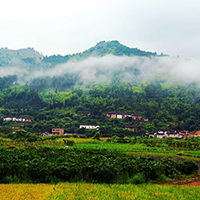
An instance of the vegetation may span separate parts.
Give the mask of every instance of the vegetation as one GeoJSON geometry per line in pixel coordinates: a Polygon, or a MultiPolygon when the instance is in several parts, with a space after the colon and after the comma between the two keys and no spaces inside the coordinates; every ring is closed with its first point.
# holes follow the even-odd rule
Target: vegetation
{"type": "Polygon", "coordinates": [[[68,79],[52,79],[52,83],[48,85],[46,81],[39,79],[29,85],[10,86],[11,82],[15,83],[15,78],[11,77],[7,77],[9,84],[5,78],[4,82],[6,86],[0,90],[0,109],[1,125],[6,126],[19,126],[30,132],[41,132],[46,131],[50,132],[53,127],[64,128],[66,133],[87,133],[92,136],[95,134],[91,131],[85,130],[79,130],[79,124],[89,124],[100,125],[100,134],[106,136],[119,135],[124,136],[143,135],[146,133],[153,133],[160,129],[174,129],[194,131],[200,129],[200,118],[199,113],[200,109],[199,90],[194,84],[185,86],[168,86],[160,82],[151,83],[144,85],[140,85],[132,83],[125,83],[116,80],[109,84],[104,84],[93,86],[84,85],[80,86],[73,86],[73,82],[68,79]],[[144,122],[127,117],[124,119],[115,119],[105,118],[105,111],[130,112],[134,114],[140,114],[144,117],[148,118],[149,122],[144,122]],[[11,116],[23,116],[31,118],[33,122],[31,123],[4,122],[2,117],[11,116]],[[134,125],[138,127],[137,132],[124,129],[125,125],[134,125]],[[78,114],[78,111],[88,110],[92,113],[90,116],[78,114]],[[47,89],[51,86],[57,89],[47,89]],[[59,91],[65,89],[65,91],[59,91]]]}
{"type": "MultiPolygon", "coordinates": [[[[84,199],[87,195],[92,198],[96,196],[112,199],[134,198],[151,199],[176,199],[197,199],[198,189],[181,190],[181,187],[150,185],[135,186],[131,184],[156,183],[162,183],[172,179],[198,173],[200,143],[198,138],[189,138],[185,140],[159,139],[146,137],[147,135],[163,129],[187,130],[192,133],[200,129],[200,100],[199,95],[200,89],[198,85],[194,83],[186,85],[168,84],[162,76],[151,82],[143,82],[139,80],[140,70],[135,66],[118,69],[110,75],[110,82],[95,84],[87,84],[81,80],[81,73],[69,72],[57,75],[33,76],[30,80],[29,73],[37,74],[38,70],[53,70],[56,65],[68,62],[79,61],[92,56],[100,57],[110,54],[117,56],[144,56],[150,59],[154,56],[159,56],[155,53],[142,51],[136,48],[128,48],[117,41],[107,42],[103,41],[88,50],[78,54],[62,56],[61,55],[45,56],[45,57],[31,48],[15,51],[0,49],[0,67],[7,69],[15,66],[15,59],[21,68],[26,68],[27,73],[23,74],[0,77],[0,183],[51,183],[52,185],[41,185],[48,188],[44,192],[40,185],[30,185],[29,191],[41,190],[41,199],[75,199],[79,198],[84,199]],[[44,132],[51,132],[52,128],[63,128],[66,134],[61,136],[57,135],[51,136],[40,136],[44,132]],[[105,111],[114,111],[127,114],[126,118],[120,119],[106,117],[105,111]],[[87,124],[99,126],[99,130],[80,129],[80,124],[87,124]],[[5,117],[17,117],[25,119],[30,119],[30,121],[5,120],[5,117]],[[130,117],[127,113],[138,116],[142,115],[141,120],[130,117]],[[102,183],[102,185],[83,184],[74,182],[102,183]],[[125,74],[133,75],[134,79],[127,81],[125,74]],[[79,111],[89,111],[87,115],[79,111]],[[125,129],[128,125],[135,129],[125,129]],[[110,185],[115,183],[129,185],[110,185]],[[92,187],[92,194],[87,191],[92,187]],[[71,182],[65,184],[60,182],[71,182]],[[58,183],[55,187],[54,183],[58,183]]],[[[97,70],[95,77],[102,77],[103,71],[97,70]]],[[[6,198],[0,186],[0,199],[6,198]]],[[[20,186],[27,188],[27,184],[17,185],[20,196],[20,186]]],[[[10,190],[5,185],[1,184],[3,191],[10,190]]]]}
{"type": "Polygon", "coordinates": [[[36,148],[31,147],[22,149],[14,148],[15,149],[2,148],[0,154],[1,161],[0,170],[0,183],[25,182],[43,183],[58,182],[66,182],[64,181],[72,182],[83,181],[97,183],[140,183],[159,180],[164,177],[169,178],[173,178],[182,175],[196,174],[198,172],[198,168],[196,164],[190,161],[187,161],[182,163],[178,163],[168,158],[164,158],[159,160],[152,159],[154,158],[135,157],[129,154],[125,154],[115,151],[110,151],[103,149],[62,149],[42,147],[36,148]],[[136,176],[140,176],[141,177],[136,179],[136,176]]]}
{"type": "Polygon", "coordinates": [[[149,200],[160,200],[164,199],[169,200],[173,199],[176,200],[182,199],[183,200],[188,200],[186,199],[194,200],[198,199],[199,195],[199,187],[176,186],[168,185],[155,185],[151,184],[145,185],[139,185],[128,184],[122,185],[116,184],[112,185],[102,184],[73,183],[72,183],[60,183],[55,185],[51,184],[11,184],[0,184],[0,196],[1,200],[14,199],[38,199],[36,200],[52,199],[65,200],[63,199],[75,200],[79,199],[83,200],[90,199],[103,199],[107,200],[124,199],[135,199],[142,200],[140,199],[149,200]]]}

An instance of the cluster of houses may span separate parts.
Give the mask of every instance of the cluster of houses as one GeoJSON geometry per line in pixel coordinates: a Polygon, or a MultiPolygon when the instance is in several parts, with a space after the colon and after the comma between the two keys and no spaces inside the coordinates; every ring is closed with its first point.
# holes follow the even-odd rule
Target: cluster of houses
{"type": "Polygon", "coordinates": [[[20,122],[29,122],[29,123],[33,121],[29,118],[27,118],[12,116],[6,116],[8,117],[4,117],[3,120],[4,121],[20,122]]]}
{"type": "MultiPolygon", "coordinates": [[[[51,133],[47,132],[42,133],[42,136],[46,136],[61,135],[65,135],[64,130],[63,128],[52,128],[52,129],[51,133]]],[[[100,126],[98,125],[80,125],[79,128],[82,129],[82,128],[86,129],[99,130],[100,128],[100,126]]],[[[136,131],[138,130],[138,126],[132,125],[125,125],[125,127],[124,128],[132,131],[136,131]]]]}
{"type": "Polygon", "coordinates": [[[158,131],[153,134],[149,134],[149,137],[154,137],[162,139],[163,138],[169,138],[176,139],[180,139],[184,138],[184,139],[188,137],[189,136],[189,132],[186,130],[181,131],[175,130],[160,130],[158,131]]]}
{"type": "MultiPolygon", "coordinates": [[[[105,111],[104,113],[107,118],[115,119],[113,118],[122,119],[123,119],[127,117],[134,119],[132,120],[137,120],[146,122],[150,120],[148,118],[144,118],[141,114],[134,114],[129,112],[125,112],[109,111],[105,111]]],[[[91,114],[91,112],[89,111],[78,111],[78,114],[90,116],[91,114]]]]}

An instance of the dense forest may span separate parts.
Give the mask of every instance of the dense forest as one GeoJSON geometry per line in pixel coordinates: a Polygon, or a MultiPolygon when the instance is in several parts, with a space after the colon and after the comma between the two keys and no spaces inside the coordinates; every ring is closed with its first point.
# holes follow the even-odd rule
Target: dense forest
{"type": "MultiPolygon", "coordinates": [[[[149,78],[154,71],[154,64],[161,61],[156,59],[168,56],[139,50],[136,48],[130,48],[120,44],[118,41],[107,42],[103,41],[82,53],[62,56],[60,55],[44,56],[32,48],[18,50],[0,49],[0,69],[2,73],[0,79],[0,125],[4,127],[18,127],[22,128],[26,131],[34,133],[51,132],[51,128],[64,128],[65,133],[85,133],[93,135],[95,131],[90,131],[79,128],[80,124],[86,124],[99,125],[101,134],[106,136],[111,135],[143,135],[146,133],[153,133],[158,130],[165,129],[173,129],[193,131],[200,129],[199,123],[200,119],[199,110],[200,112],[200,90],[199,85],[196,81],[191,81],[187,83],[179,83],[170,79],[171,74],[161,73],[149,78]],[[30,118],[31,122],[4,121],[3,119],[10,116],[30,118]],[[114,112],[123,113],[125,117],[122,119],[106,117],[106,112],[114,112]],[[140,120],[135,120],[126,113],[143,116],[140,120]],[[124,128],[128,125],[138,127],[133,131],[124,128]],[[80,114],[80,111],[88,111],[91,115],[80,114]],[[90,56],[95,56],[102,57],[103,61],[96,58],[90,56]],[[112,60],[116,60],[116,63],[110,62],[112,60]],[[62,64],[67,62],[67,66],[62,64]]],[[[161,71],[161,63],[157,71],[161,71]]],[[[178,62],[178,58],[174,61],[178,62]]]]}
{"type": "Polygon", "coordinates": [[[64,128],[66,133],[86,133],[78,128],[80,124],[90,124],[99,125],[101,133],[105,135],[111,134],[117,134],[132,135],[137,134],[142,135],[147,132],[152,133],[160,129],[174,129],[194,131],[200,129],[199,123],[200,119],[199,113],[200,109],[200,104],[199,87],[195,84],[191,84],[183,86],[177,85],[170,86],[163,81],[137,84],[133,82],[123,82],[116,79],[108,84],[84,85],[79,85],[75,84],[67,78],[60,79],[56,78],[51,78],[51,83],[56,89],[48,88],[47,79],[41,79],[29,84],[24,84],[16,85],[16,76],[0,77],[0,82],[3,82],[0,91],[0,113],[2,126],[16,126],[21,127],[28,131],[38,133],[49,131],[53,128],[64,128]],[[140,115],[145,118],[149,121],[137,120],[127,116],[123,119],[112,118],[106,118],[105,111],[114,111],[122,113],[130,113],[140,115]],[[32,119],[31,123],[3,121],[5,116],[15,116],[28,117],[32,119]],[[137,132],[124,129],[125,125],[134,125],[138,127],[137,132]],[[80,111],[90,111],[91,115],[80,114],[80,111]]]}

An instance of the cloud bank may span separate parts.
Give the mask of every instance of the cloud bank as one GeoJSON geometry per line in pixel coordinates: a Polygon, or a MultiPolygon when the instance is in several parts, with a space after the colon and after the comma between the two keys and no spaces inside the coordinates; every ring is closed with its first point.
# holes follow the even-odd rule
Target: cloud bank
{"type": "Polygon", "coordinates": [[[2,68],[0,68],[0,72],[1,76],[15,74],[22,78],[27,82],[35,78],[41,77],[54,76],[60,76],[67,73],[74,73],[78,75],[80,79],[83,83],[99,83],[110,82],[113,78],[113,77],[121,79],[124,81],[151,81],[155,80],[164,79],[169,83],[173,83],[186,84],[195,82],[200,85],[200,61],[196,60],[191,60],[179,58],[163,57],[139,57],[135,56],[133,57],[108,55],[103,57],[90,57],[84,60],[80,61],[73,61],[60,65],[58,65],[51,69],[45,68],[46,69],[37,67],[37,70],[33,70],[29,69],[24,64],[22,65],[18,64],[2,68]]]}
{"type": "Polygon", "coordinates": [[[43,71],[45,70],[38,71],[30,75],[34,77],[47,76],[57,76],[62,75],[66,73],[73,73],[78,74],[81,80],[86,83],[100,83],[107,82],[111,81],[114,75],[119,78],[123,79],[125,81],[135,81],[133,80],[142,81],[152,81],[158,79],[165,79],[169,82],[178,83],[190,83],[195,82],[200,84],[200,61],[195,60],[191,60],[179,58],[163,57],[154,57],[150,58],[146,57],[129,57],[125,56],[121,57],[112,55],[108,55],[103,57],[90,57],[82,61],[76,62],[70,62],[60,65],[59,65],[52,69],[43,71]]]}

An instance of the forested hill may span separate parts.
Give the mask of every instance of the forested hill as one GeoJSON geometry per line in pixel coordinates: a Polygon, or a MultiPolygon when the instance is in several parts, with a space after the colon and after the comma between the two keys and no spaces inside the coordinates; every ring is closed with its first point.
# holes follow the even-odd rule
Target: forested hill
{"type": "Polygon", "coordinates": [[[85,51],[76,54],[66,55],[59,55],[43,56],[43,54],[36,51],[32,48],[28,48],[16,50],[11,50],[7,48],[1,48],[0,51],[0,67],[5,66],[13,66],[19,64],[19,61],[23,63],[20,63],[20,64],[27,65],[36,65],[42,67],[50,67],[54,66],[58,64],[64,63],[71,60],[76,61],[85,59],[92,56],[96,56],[101,57],[110,54],[117,56],[147,56],[145,57],[157,56],[157,53],[142,51],[136,48],[130,48],[121,44],[117,41],[112,41],[104,42],[106,41],[101,41],[94,46],[85,51]]]}
{"type": "Polygon", "coordinates": [[[32,48],[26,48],[17,50],[13,50],[6,48],[1,48],[0,51],[0,67],[5,66],[16,66],[18,62],[19,65],[19,61],[23,62],[25,64],[34,64],[42,60],[43,59],[43,55],[40,53],[36,51],[32,48]]]}
{"type": "Polygon", "coordinates": [[[75,59],[76,60],[80,59],[84,59],[91,56],[97,56],[101,57],[107,55],[107,54],[111,54],[117,56],[147,56],[145,57],[157,56],[157,55],[156,51],[155,53],[143,51],[137,48],[130,48],[126,46],[119,43],[119,41],[115,40],[116,41],[111,41],[107,42],[103,41],[99,42],[96,46],[90,48],[82,53],[75,54],[71,59],[75,59]]]}
{"type": "Polygon", "coordinates": [[[171,58],[167,56],[160,56],[155,53],[145,52],[135,48],[133,49],[120,44],[117,40],[109,42],[101,42],[82,53],[64,56],[58,55],[43,57],[43,55],[31,48],[14,51],[15,50],[4,49],[0,49],[0,126],[4,126],[24,128],[26,131],[35,132],[51,131],[52,128],[64,128],[66,133],[71,133],[82,131],[79,127],[82,124],[92,124],[101,126],[101,134],[124,134],[133,135],[135,132],[125,130],[126,125],[139,128],[137,134],[153,133],[158,130],[167,129],[173,129],[195,131],[200,129],[200,84],[198,72],[200,66],[194,62],[177,58],[171,58]],[[15,121],[5,121],[3,117],[14,117],[12,116],[27,119],[31,118],[31,122],[23,123],[15,121]],[[105,117],[105,112],[118,112],[127,116],[123,119],[105,117]],[[134,119],[129,117],[130,115],[142,117],[148,121],[134,119]],[[89,111],[91,115],[83,115],[78,113],[81,111],[89,111]]]}

